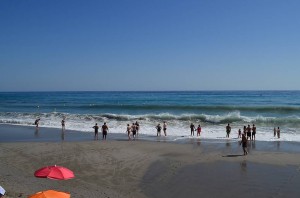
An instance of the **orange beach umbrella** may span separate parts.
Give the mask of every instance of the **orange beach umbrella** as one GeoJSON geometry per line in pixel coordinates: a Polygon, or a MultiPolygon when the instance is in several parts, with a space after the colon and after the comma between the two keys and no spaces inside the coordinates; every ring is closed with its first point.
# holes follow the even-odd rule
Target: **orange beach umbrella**
{"type": "Polygon", "coordinates": [[[46,191],[38,192],[38,193],[28,196],[28,198],[70,198],[70,193],[61,192],[52,190],[48,190],[46,191]]]}
{"type": "Polygon", "coordinates": [[[65,167],[59,166],[53,165],[55,166],[49,166],[41,168],[34,173],[35,177],[43,178],[47,178],[60,180],[64,180],[71,179],[75,177],[73,172],[65,167]]]}

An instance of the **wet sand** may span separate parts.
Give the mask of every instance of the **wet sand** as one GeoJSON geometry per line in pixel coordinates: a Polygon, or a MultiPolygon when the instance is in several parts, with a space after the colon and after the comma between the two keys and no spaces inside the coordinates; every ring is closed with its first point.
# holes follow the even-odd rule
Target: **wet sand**
{"type": "MultiPolygon", "coordinates": [[[[104,141],[94,141],[89,139],[93,136],[89,136],[85,141],[5,142],[0,142],[0,185],[6,189],[8,197],[26,197],[30,194],[43,190],[52,189],[69,192],[73,198],[87,197],[91,198],[114,197],[223,197],[300,197],[300,160],[299,145],[282,143],[280,145],[260,142],[251,145],[249,156],[242,156],[242,149],[237,142],[223,144],[191,139],[184,144],[169,143],[159,139],[160,142],[140,141],[127,141],[119,139],[104,141]],[[41,167],[54,164],[67,167],[74,171],[76,177],[71,180],[61,181],[37,178],[33,176],[35,170],[41,167]]],[[[20,130],[27,130],[20,126],[20,130]]]]}

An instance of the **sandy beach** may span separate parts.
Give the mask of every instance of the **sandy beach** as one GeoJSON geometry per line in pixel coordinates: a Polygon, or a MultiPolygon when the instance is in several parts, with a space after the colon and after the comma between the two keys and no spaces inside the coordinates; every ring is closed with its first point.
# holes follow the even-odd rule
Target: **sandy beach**
{"type": "MultiPolygon", "coordinates": [[[[300,0],[283,1],[277,0],[169,0],[165,1],[121,0],[57,0],[53,1],[29,0],[0,0],[0,198],[36,198],[35,194],[50,190],[66,192],[73,198],[300,198],[300,68],[299,64],[300,0]],[[58,180],[61,172],[50,174],[49,166],[58,168],[54,165],[67,168],[68,180],[58,180]]],[[[62,198],[54,195],[46,198],[62,198]]]]}
{"type": "Polygon", "coordinates": [[[1,163],[0,174],[0,183],[7,191],[7,197],[25,197],[36,192],[49,189],[53,189],[72,193],[71,197],[77,198],[84,197],[191,197],[251,197],[255,196],[262,197],[298,197],[300,193],[299,185],[300,181],[300,153],[292,149],[284,149],[284,147],[293,148],[284,144],[278,149],[273,151],[269,144],[261,142],[256,142],[257,146],[249,148],[250,152],[248,156],[242,156],[242,149],[236,142],[229,145],[202,142],[200,139],[181,144],[164,142],[112,140],[102,141],[87,140],[79,142],[74,141],[70,142],[8,142],[0,143],[0,159],[1,163]],[[34,171],[44,166],[55,164],[67,167],[74,171],[76,178],[65,181],[61,181],[37,178],[33,176],[34,171]]]}

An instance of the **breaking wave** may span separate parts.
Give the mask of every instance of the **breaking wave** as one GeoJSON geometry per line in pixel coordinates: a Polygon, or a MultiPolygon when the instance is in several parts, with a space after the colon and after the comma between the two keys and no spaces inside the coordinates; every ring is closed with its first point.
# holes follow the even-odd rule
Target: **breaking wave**
{"type": "Polygon", "coordinates": [[[69,121],[76,122],[92,122],[127,121],[129,122],[138,120],[142,122],[144,121],[156,123],[157,122],[167,121],[178,122],[200,122],[208,124],[244,123],[270,124],[275,125],[291,125],[300,126],[300,117],[296,116],[279,117],[275,117],[253,116],[255,117],[243,116],[239,111],[235,111],[225,114],[219,115],[197,114],[181,114],[179,115],[167,113],[134,115],[105,113],[103,114],[81,114],[59,113],[54,112],[50,113],[22,113],[12,112],[0,113],[0,123],[11,124],[32,125],[34,121],[37,117],[41,118],[41,121],[46,120],[50,123],[49,124],[56,122],[60,122],[60,120],[64,118],[69,121]]]}

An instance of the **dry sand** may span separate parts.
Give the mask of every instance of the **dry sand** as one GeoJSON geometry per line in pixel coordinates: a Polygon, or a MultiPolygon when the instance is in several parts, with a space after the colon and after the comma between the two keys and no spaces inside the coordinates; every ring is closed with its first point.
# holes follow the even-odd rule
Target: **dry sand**
{"type": "Polygon", "coordinates": [[[52,189],[69,192],[73,198],[87,197],[91,198],[116,197],[209,197],[299,197],[300,193],[299,185],[300,181],[299,167],[300,163],[300,156],[298,152],[287,152],[253,151],[247,156],[240,156],[242,149],[238,147],[226,150],[210,145],[196,143],[186,144],[179,144],[159,142],[133,141],[98,141],[46,143],[0,143],[0,184],[7,190],[7,197],[24,197],[42,190],[52,189]],[[33,176],[35,170],[45,166],[54,164],[67,167],[74,171],[76,178],[64,181],[37,178],[33,176]]]}

